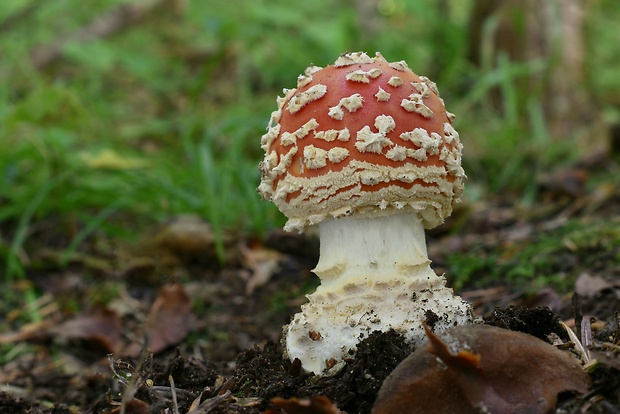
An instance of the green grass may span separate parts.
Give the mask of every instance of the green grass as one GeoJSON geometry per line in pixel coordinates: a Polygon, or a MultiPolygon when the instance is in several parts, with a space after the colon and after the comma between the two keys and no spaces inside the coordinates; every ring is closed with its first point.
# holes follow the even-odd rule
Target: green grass
{"type": "MultiPolygon", "coordinates": [[[[371,32],[358,19],[353,5],[335,0],[292,3],[286,0],[189,1],[180,16],[166,9],[114,37],[67,45],[64,59],[40,72],[29,62],[29,53],[36,47],[80,27],[119,4],[121,0],[103,0],[87,8],[78,0],[39,3],[33,14],[0,37],[0,78],[5,80],[0,92],[0,271],[6,283],[24,277],[31,243],[53,226],[59,234],[54,244],[65,250],[67,258],[96,236],[135,239],[145,228],[177,214],[196,213],[210,222],[216,230],[235,229],[256,235],[285,222],[275,207],[259,199],[255,189],[258,184],[259,141],[282,87],[293,87],[297,76],[309,64],[327,65],[345,50],[381,51],[389,60],[406,60],[415,71],[436,80],[450,110],[457,114],[457,127],[463,139],[469,184],[465,197],[478,198],[490,192],[510,191],[519,194],[520,201],[531,202],[536,198],[535,175],[579,154],[569,145],[551,141],[535,94],[524,94],[517,85],[523,79],[550,69],[547,60],[515,64],[500,56],[497,67],[474,68],[467,61],[468,13],[474,0],[450,3],[447,14],[432,0],[380,0],[380,21],[391,29],[371,32]],[[497,87],[501,90],[503,112],[489,104],[488,92],[497,87]]],[[[611,30],[603,31],[596,22],[610,21],[612,12],[620,11],[616,3],[602,1],[592,8],[589,36],[602,39],[589,51],[592,91],[613,100],[620,85],[614,69],[620,64],[611,30]]],[[[33,1],[0,2],[0,23],[33,1]]]]}
{"type": "Polygon", "coordinates": [[[504,284],[533,293],[544,287],[552,287],[561,292],[568,292],[574,289],[576,279],[582,271],[588,271],[594,273],[609,274],[620,256],[620,220],[593,221],[572,219],[558,229],[537,232],[525,240],[496,245],[476,245],[469,251],[452,254],[447,257],[448,273],[455,288],[459,290],[466,286],[471,288],[496,284],[504,284]]]}

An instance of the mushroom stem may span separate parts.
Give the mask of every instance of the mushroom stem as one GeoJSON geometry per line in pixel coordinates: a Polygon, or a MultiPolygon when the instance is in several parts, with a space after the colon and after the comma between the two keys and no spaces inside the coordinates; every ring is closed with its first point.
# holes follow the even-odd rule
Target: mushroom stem
{"type": "Polygon", "coordinates": [[[417,213],[409,212],[384,217],[364,218],[350,217],[320,222],[320,259],[314,271],[321,279],[321,285],[316,292],[319,294],[345,289],[347,285],[357,285],[372,280],[374,284],[384,282],[391,283],[400,280],[415,278],[439,278],[430,268],[430,260],[428,259],[423,225],[417,213]]]}
{"type": "Polygon", "coordinates": [[[315,292],[307,296],[309,300],[286,328],[286,350],[290,359],[300,358],[303,369],[320,375],[340,362],[354,355],[357,343],[374,331],[398,330],[413,344],[425,338],[424,321],[438,331],[457,324],[469,323],[473,318],[470,307],[447,286],[444,277],[434,274],[427,256],[423,225],[416,212],[373,218],[342,218],[320,223],[321,250],[319,262],[314,272],[321,278],[321,284],[315,292]]]}

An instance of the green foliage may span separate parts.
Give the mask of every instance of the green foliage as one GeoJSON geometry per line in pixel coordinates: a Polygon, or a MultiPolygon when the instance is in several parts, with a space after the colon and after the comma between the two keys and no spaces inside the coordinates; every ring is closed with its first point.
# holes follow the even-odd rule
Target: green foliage
{"type": "Polygon", "coordinates": [[[617,52],[617,48],[620,37],[618,30],[614,25],[620,12],[620,4],[612,0],[603,0],[589,4],[587,24],[587,40],[592,46],[589,51],[586,68],[589,73],[589,86],[593,94],[598,97],[602,102],[615,104],[615,109],[605,108],[609,111],[608,116],[617,122],[620,118],[620,88],[618,76],[614,76],[614,70],[607,70],[607,68],[620,68],[620,56],[617,52]]]}
{"type": "MultiPolygon", "coordinates": [[[[38,70],[30,57],[37,48],[58,42],[126,1],[102,0],[91,4],[76,0],[45,2],[19,0],[0,3],[0,26],[30,7],[31,11],[0,35],[0,77],[5,80],[0,91],[0,231],[0,270],[8,280],[22,276],[29,241],[54,226],[59,234],[56,243],[71,254],[95,236],[133,237],[144,227],[182,213],[197,213],[210,221],[215,229],[234,228],[254,234],[283,224],[284,219],[274,206],[260,200],[255,190],[259,180],[257,165],[262,155],[258,144],[282,87],[293,87],[297,76],[309,64],[328,65],[345,50],[381,51],[388,60],[406,60],[414,70],[437,81],[450,110],[458,115],[456,125],[465,143],[466,169],[471,181],[466,197],[480,197],[487,191],[516,191],[526,201],[536,197],[533,181],[538,171],[570,158],[575,151],[551,142],[538,103],[538,94],[521,91],[520,81],[549,67],[546,61],[515,64],[500,56],[498,66],[473,67],[468,61],[468,17],[473,1],[439,2],[432,0],[379,0],[375,23],[360,16],[352,1],[326,0],[293,3],[287,0],[220,0],[181,2],[186,8],[177,12],[166,6],[149,14],[144,21],[114,35],[64,44],[61,60],[38,70]],[[503,111],[496,109],[487,97],[493,88],[501,89],[503,111]]],[[[606,50],[594,49],[591,64],[596,71],[596,91],[619,90],[620,82],[612,68],[618,60],[611,34],[591,23],[592,36],[602,36],[606,50]]],[[[611,19],[600,4],[592,15],[601,21],[611,19]]],[[[604,6],[618,11],[618,5],[604,6]]]]}
{"type": "Polygon", "coordinates": [[[470,251],[452,254],[447,258],[449,273],[454,279],[453,284],[457,290],[467,286],[487,286],[494,283],[508,284],[516,288],[532,292],[548,285],[562,291],[570,291],[573,287],[576,279],[584,269],[594,272],[599,271],[602,264],[615,261],[620,253],[620,221],[591,222],[587,221],[571,220],[561,227],[549,232],[538,232],[530,238],[500,246],[474,246],[470,251]]]}
{"type": "Polygon", "coordinates": [[[18,358],[19,356],[36,353],[36,346],[32,344],[24,343],[12,343],[8,344],[0,344],[0,365],[4,366],[4,365],[13,360],[18,358]]]}

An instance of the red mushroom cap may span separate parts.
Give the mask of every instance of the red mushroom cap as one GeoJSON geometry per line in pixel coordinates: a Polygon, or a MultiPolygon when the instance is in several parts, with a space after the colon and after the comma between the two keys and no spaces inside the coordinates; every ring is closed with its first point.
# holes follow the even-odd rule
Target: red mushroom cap
{"type": "Polygon", "coordinates": [[[434,83],[427,78],[414,74],[404,62],[389,63],[379,53],[373,58],[362,52],[342,54],[334,64],[323,69],[312,65],[298,79],[298,88],[284,91],[284,97],[277,98],[278,108],[272,115],[267,133],[261,139],[266,155],[260,166],[262,179],[258,189],[264,198],[271,199],[289,219],[285,229],[302,229],[307,225],[352,214],[365,216],[388,215],[398,211],[412,210],[419,213],[427,229],[441,224],[451,211],[462,192],[465,175],[461,165],[461,146],[458,134],[452,126],[453,115],[446,110],[434,83]]]}

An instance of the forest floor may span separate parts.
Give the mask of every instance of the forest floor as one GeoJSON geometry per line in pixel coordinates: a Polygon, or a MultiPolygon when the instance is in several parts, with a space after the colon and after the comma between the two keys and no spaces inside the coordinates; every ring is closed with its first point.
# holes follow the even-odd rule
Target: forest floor
{"type": "MultiPolygon", "coordinates": [[[[0,368],[0,413],[261,413],[271,409],[273,413],[369,413],[384,379],[412,350],[395,332],[371,336],[358,347],[358,355],[336,375],[319,379],[300,372],[299,366],[282,358],[282,328],[319,282],[311,271],[318,258],[318,240],[313,234],[297,235],[274,230],[259,240],[228,233],[217,239],[208,224],[196,217],[177,217],[149,232],[136,244],[96,237],[67,259],[57,241],[54,224],[49,222],[29,248],[27,276],[6,287],[0,343],[4,363],[0,368]],[[29,307],[15,307],[19,297],[32,288],[39,294],[29,307]],[[39,318],[23,323],[33,312],[39,318]],[[274,399],[301,398],[300,402],[274,399]]],[[[553,333],[562,350],[581,360],[591,381],[584,393],[561,392],[557,404],[560,413],[620,413],[620,201],[617,164],[606,159],[560,172],[539,182],[539,204],[524,209],[508,197],[462,205],[448,222],[428,234],[429,255],[438,274],[445,272],[449,282],[487,324],[528,333],[550,342],[553,333]],[[580,327],[581,335],[569,337],[562,323],[571,328],[580,327]]],[[[512,353],[509,358],[528,359],[526,351],[512,353]]]]}

